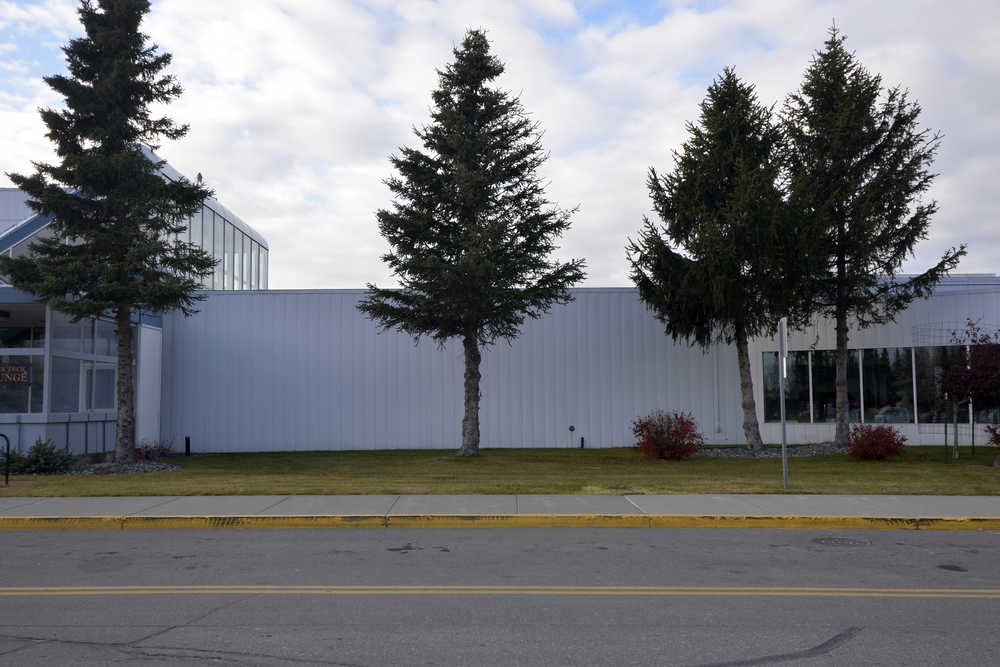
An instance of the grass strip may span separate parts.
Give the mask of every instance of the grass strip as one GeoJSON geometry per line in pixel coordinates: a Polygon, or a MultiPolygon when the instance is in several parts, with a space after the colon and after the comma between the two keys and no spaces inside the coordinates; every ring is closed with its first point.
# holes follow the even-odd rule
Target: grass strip
{"type": "MultiPolygon", "coordinates": [[[[0,487],[0,496],[61,496],[383,494],[561,494],[782,493],[780,459],[756,459],[696,457],[683,461],[644,461],[630,448],[604,449],[485,449],[479,458],[462,458],[447,450],[330,451],[221,454],[168,459],[182,468],[176,471],[127,475],[66,475],[13,477],[9,487],[0,487]]],[[[996,448],[977,447],[975,460],[966,447],[957,461],[946,459],[942,447],[911,447],[898,459],[887,461],[861,461],[842,454],[790,459],[790,494],[889,494],[1000,495],[1000,468],[991,467],[996,448]]]]}

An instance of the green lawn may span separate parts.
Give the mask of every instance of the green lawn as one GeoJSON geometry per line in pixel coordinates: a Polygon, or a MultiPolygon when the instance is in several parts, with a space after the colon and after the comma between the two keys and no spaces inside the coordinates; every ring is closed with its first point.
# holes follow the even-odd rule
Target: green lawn
{"type": "MultiPolygon", "coordinates": [[[[0,496],[189,495],[258,494],[493,494],[742,493],[782,493],[780,459],[693,458],[685,461],[643,461],[632,449],[488,449],[477,459],[458,458],[451,451],[425,450],[227,454],[170,459],[184,468],[180,471],[132,475],[13,477],[11,487],[0,487],[0,496]]],[[[885,462],[861,461],[842,455],[790,459],[790,493],[1000,495],[1000,468],[990,467],[998,449],[980,446],[973,461],[966,447],[959,461],[946,462],[942,448],[910,448],[902,458],[885,462]]]]}

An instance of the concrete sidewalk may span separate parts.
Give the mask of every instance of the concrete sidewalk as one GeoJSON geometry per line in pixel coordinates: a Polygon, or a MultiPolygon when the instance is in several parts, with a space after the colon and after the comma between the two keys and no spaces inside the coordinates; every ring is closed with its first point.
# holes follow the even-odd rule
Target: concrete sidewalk
{"type": "Polygon", "coordinates": [[[1000,530],[1000,496],[798,495],[433,495],[212,496],[0,498],[0,529],[79,528],[317,527],[350,526],[359,527],[574,526],[685,527],[876,528],[1000,530]]]}

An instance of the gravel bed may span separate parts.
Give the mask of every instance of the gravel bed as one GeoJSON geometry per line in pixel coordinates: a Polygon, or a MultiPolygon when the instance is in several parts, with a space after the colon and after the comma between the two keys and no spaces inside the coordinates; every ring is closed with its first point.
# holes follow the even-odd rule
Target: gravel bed
{"type": "MultiPolygon", "coordinates": [[[[696,456],[730,458],[781,458],[781,447],[767,447],[761,452],[756,454],[745,447],[704,447],[693,455],[696,456]]],[[[827,442],[813,444],[788,446],[788,457],[804,457],[833,454],[847,453],[850,448],[838,447],[834,442],[827,442]]]]}
{"type": "Polygon", "coordinates": [[[154,461],[140,461],[132,463],[124,464],[107,463],[91,464],[72,470],[65,474],[80,475],[130,474],[160,472],[179,470],[180,466],[154,461]]]}

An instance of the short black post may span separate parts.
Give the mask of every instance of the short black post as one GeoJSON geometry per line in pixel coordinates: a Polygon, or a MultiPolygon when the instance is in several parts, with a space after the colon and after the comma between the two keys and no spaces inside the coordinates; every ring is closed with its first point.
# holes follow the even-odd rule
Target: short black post
{"type": "Polygon", "coordinates": [[[3,437],[6,443],[5,450],[5,486],[9,486],[9,479],[10,457],[10,442],[8,437],[4,434],[0,434],[0,437],[3,437]]]}
{"type": "Polygon", "coordinates": [[[580,448],[584,450],[584,446],[585,440],[583,436],[581,436],[580,441],[580,448]]]}
{"type": "Polygon", "coordinates": [[[190,436],[185,436],[185,456],[190,456],[190,436]]]}

